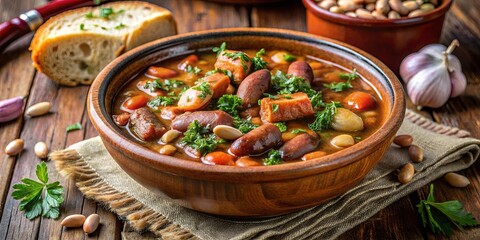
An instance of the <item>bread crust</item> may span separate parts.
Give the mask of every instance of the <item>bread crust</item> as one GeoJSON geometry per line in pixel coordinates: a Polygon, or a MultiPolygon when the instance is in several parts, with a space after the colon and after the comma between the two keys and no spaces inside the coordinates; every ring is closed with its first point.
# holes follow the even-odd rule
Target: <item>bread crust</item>
{"type": "MultiPolygon", "coordinates": [[[[72,76],[67,79],[57,74],[63,70],[57,66],[56,69],[51,66],[51,61],[48,57],[52,57],[52,46],[56,46],[81,39],[85,39],[98,46],[98,44],[89,40],[100,40],[110,42],[115,46],[108,45],[108,50],[113,52],[109,53],[105,53],[106,50],[98,48],[92,48],[92,57],[99,56],[97,52],[101,51],[102,55],[107,55],[113,57],[112,59],[90,59],[86,62],[101,62],[105,65],[125,51],[127,51],[139,45],[159,38],[176,34],[177,30],[175,21],[172,15],[168,10],[150,3],[135,1],[123,1],[119,2],[114,2],[94,7],[87,7],[66,11],[51,18],[42,25],[37,31],[33,39],[29,48],[32,52],[31,58],[36,69],[45,74],[56,83],[71,86],[75,86],[79,84],[90,84],[99,72],[104,66],[99,69],[94,69],[89,78],[72,76]],[[69,19],[73,22],[91,12],[95,12],[99,7],[103,8],[122,9],[134,9],[138,11],[143,8],[153,11],[156,14],[146,16],[145,19],[141,19],[140,24],[125,32],[112,30],[102,32],[98,30],[82,31],[79,26],[77,30],[71,27],[64,32],[53,28],[61,28],[69,19]],[[161,29],[161,31],[151,31],[152,28],[157,29],[161,29]],[[117,42],[121,45],[117,47],[117,42]]],[[[73,61],[72,56],[67,56],[61,61],[73,61]]],[[[120,24],[124,24],[114,19],[113,23],[120,24]]],[[[84,62],[83,60],[76,59],[75,61],[84,62]]],[[[75,75],[76,71],[69,71],[75,75]]]]}

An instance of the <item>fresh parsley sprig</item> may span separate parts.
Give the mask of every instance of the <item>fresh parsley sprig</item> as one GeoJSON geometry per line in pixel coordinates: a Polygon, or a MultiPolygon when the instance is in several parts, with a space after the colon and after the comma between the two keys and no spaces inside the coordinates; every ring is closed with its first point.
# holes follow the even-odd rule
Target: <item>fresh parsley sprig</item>
{"type": "Polygon", "coordinates": [[[478,222],[473,218],[472,214],[468,213],[463,208],[463,204],[456,200],[440,203],[436,202],[434,195],[434,186],[435,185],[431,184],[429,194],[426,200],[421,200],[419,204],[416,205],[421,216],[423,225],[426,228],[428,223],[428,227],[435,233],[441,233],[450,236],[453,231],[454,226],[462,231],[463,231],[465,226],[477,226],[478,222]]]}
{"type": "Polygon", "coordinates": [[[192,123],[190,123],[180,143],[181,144],[187,145],[198,151],[203,155],[205,155],[215,150],[218,144],[225,142],[223,139],[217,139],[216,135],[210,132],[208,125],[204,127],[195,119],[192,123]]]}
{"type": "Polygon", "coordinates": [[[235,116],[234,119],[234,127],[241,131],[241,132],[245,134],[258,127],[258,125],[252,123],[251,120],[252,119],[243,119],[237,116],[235,116]]]}
{"type": "Polygon", "coordinates": [[[216,53],[216,58],[218,58],[220,54],[226,50],[226,42],[221,42],[223,43],[219,46],[221,47],[214,47],[213,46],[212,51],[216,53]]]}
{"type": "Polygon", "coordinates": [[[228,113],[232,116],[234,117],[239,115],[238,111],[241,106],[242,108],[243,103],[242,99],[235,95],[228,94],[224,94],[226,95],[221,96],[218,101],[217,104],[217,108],[228,113]]]}
{"type": "Polygon", "coordinates": [[[352,69],[354,70],[350,73],[340,73],[339,76],[342,79],[346,80],[346,82],[339,82],[327,84],[324,84],[324,87],[328,88],[335,92],[338,92],[343,91],[347,89],[353,88],[351,81],[355,80],[355,79],[359,78],[359,76],[356,71],[356,69],[352,69]]]}
{"type": "Polygon", "coordinates": [[[264,158],[263,160],[265,165],[276,165],[281,163],[282,161],[281,155],[279,151],[280,150],[278,150],[273,149],[269,151],[268,154],[267,158],[264,158]]]}
{"type": "Polygon", "coordinates": [[[211,85],[206,82],[202,82],[202,83],[194,87],[191,88],[198,91],[200,91],[199,97],[202,99],[205,99],[207,96],[212,94],[211,87],[212,89],[211,85]]]}
{"type": "Polygon", "coordinates": [[[264,60],[263,61],[262,55],[265,55],[265,49],[262,48],[257,52],[255,57],[252,60],[253,71],[258,71],[256,70],[264,69],[267,67],[268,63],[264,60]]]}
{"type": "Polygon", "coordinates": [[[315,131],[319,131],[324,130],[330,128],[330,125],[337,110],[337,107],[341,106],[340,105],[340,104],[341,103],[332,101],[333,102],[325,104],[325,108],[322,111],[315,113],[315,121],[307,126],[311,129],[315,131]]]}
{"type": "Polygon", "coordinates": [[[247,64],[246,63],[251,61],[251,60],[246,53],[240,51],[237,51],[233,52],[223,52],[223,54],[222,55],[227,57],[233,60],[240,59],[240,61],[242,65],[244,71],[247,72],[248,68],[247,64]]]}
{"type": "Polygon", "coordinates": [[[16,200],[20,200],[19,210],[24,211],[24,215],[29,219],[33,219],[41,215],[42,217],[57,219],[60,214],[60,205],[64,202],[63,193],[63,188],[58,181],[52,183],[48,183],[48,170],[45,162],[39,163],[36,168],[36,175],[40,182],[27,178],[22,179],[20,183],[13,185],[13,189],[15,189],[12,193],[12,197],[16,200]]]}
{"type": "Polygon", "coordinates": [[[156,108],[160,106],[166,106],[173,105],[175,100],[175,98],[174,97],[158,96],[152,99],[153,100],[148,101],[147,105],[151,108],[156,108]]]}

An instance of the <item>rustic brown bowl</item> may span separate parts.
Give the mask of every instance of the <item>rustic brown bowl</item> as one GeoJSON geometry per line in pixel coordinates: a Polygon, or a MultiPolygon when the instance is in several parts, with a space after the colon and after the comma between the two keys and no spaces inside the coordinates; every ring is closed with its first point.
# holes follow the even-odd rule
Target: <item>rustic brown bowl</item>
{"type": "Polygon", "coordinates": [[[400,83],[393,73],[378,60],[360,50],[339,42],[304,33],[284,30],[241,28],[237,29],[224,29],[190,33],[161,39],[141,46],[126,53],[109,64],[98,76],[91,87],[88,98],[88,113],[93,124],[110,154],[123,169],[134,179],[147,188],[185,207],[212,214],[241,217],[256,217],[277,215],[313,206],[342,194],[360,182],[379,160],[389,146],[403,119],[405,108],[404,94],[400,83]],[[111,118],[112,100],[124,84],[137,74],[143,72],[148,66],[163,60],[197,51],[210,51],[212,47],[218,46],[225,41],[230,49],[250,48],[283,49],[299,55],[306,54],[337,63],[351,69],[356,68],[360,74],[370,80],[378,90],[382,100],[385,118],[380,129],[371,136],[353,146],[319,159],[271,166],[264,166],[245,168],[230,166],[214,166],[162,155],[143,146],[116,127],[111,118]]]}
{"type": "Polygon", "coordinates": [[[452,3],[452,0],[442,0],[440,6],[428,13],[422,16],[410,18],[392,19],[381,20],[375,19],[364,19],[351,17],[343,14],[333,13],[321,8],[312,0],[303,0],[303,3],[307,9],[307,28],[308,32],[321,36],[330,38],[350,44],[368,52],[382,61],[396,73],[398,73],[401,61],[409,54],[419,50],[427,44],[438,43],[440,38],[445,15],[452,3]]]}

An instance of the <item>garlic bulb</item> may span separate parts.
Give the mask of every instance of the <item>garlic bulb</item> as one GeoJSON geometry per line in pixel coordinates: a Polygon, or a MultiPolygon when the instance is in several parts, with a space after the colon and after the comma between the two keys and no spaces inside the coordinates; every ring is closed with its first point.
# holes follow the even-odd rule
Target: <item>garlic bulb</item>
{"type": "Polygon", "coordinates": [[[436,108],[445,104],[449,98],[458,96],[464,92],[467,84],[466,79],[461,70],[461,64],[457,57],[451,54],[455,47],[459,46],[459,42],[455,39],[448,48],[440,44],[435,44],[427,45],[418,52],[408,55],[402,62],[400,68],[400,74],[406,85],[408,95],[414,104],[420,106],[424,106],[436,108]]]}

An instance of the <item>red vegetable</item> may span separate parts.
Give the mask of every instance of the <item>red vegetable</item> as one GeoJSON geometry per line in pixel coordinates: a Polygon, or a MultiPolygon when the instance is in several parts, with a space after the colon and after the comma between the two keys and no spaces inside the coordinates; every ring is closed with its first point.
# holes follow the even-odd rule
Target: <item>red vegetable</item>
{"type": "Polygon", "coordinates": [[[147,73],[148,75],[159,78],[169,78],[177,76],[179,74],[174,70],[162,67],[161,67],[152,66],[148,68],[147,73]]]}
{"type": "Polygon", "coordinates": [[[371,94],[363,92],[353,92],[345,98],[345,102],[347,106],[351,109],[362,111],[368,110],[374,108],[377,104],[376,100],[371,94]]]}
{"type": "Polygon", "coordinates": [[[122,105],[125,108],[130,110],[134,110],[145,106],[147,104],[148,100],[145,96],[141,95],[137,95],[126,100],[122,105]]]}
{"type": "Polygon", "coordinates": [[[223,152],[212,152],[204,156],[202,159],[202,161],[203,163],[211,165],[231,165],[231,166],[235,165],[235,157],[223,152]]]}

